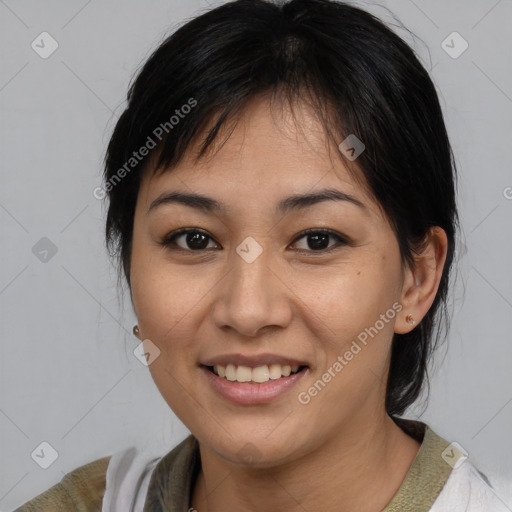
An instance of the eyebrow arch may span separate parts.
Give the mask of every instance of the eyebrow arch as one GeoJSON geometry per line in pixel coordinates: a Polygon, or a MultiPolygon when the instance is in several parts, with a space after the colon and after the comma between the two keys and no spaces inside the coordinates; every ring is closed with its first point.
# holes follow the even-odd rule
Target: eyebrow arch
{"type": "MultiPolygon", "coordinates": [[[[324,189],[317,192],[294,195],[281,200],[277,205],[276,212],[282,214],[287,213],[292,210],[302,210],[313,205],[326,201],[345,201],[353,204],[363,209],[367,209],[361,201],[350,195],[335,189],[324,189]]],[[[166,204],[180,204],[203,211],[207,213],[226,213],[228,209],[225,204],[212,198],[195,193],[188,193],[176,191],[163,193],[152,202],[148,209],[148,213],[160,206],[166,204]]]]}

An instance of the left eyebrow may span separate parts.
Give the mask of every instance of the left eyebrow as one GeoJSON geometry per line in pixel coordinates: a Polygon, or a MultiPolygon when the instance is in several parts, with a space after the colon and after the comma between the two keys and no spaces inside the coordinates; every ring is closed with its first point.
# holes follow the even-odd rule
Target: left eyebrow
{"type": "MultiPolygon", "coordinates": [[[[335,189],[324,189],[314,193],[301,194],[290,196],[279,201],[276,208],[276,212],[280,214],[285,214],[292,210],[302,210],[319,203],[327,201],[343,201],[351,203],[363,209],[367,208],[361,201],[350,195],[335,189]]],[[[209,213],[225,213],[229,210],[224,203],[210,197],[195,193],[187,193],[179,191],[167,192],[162,194],[152,202],[148,209],[148,213],[160,206],[166,204],[180,204],[209,213]]]]}
{"type": "Polygon", "coordinates": [[[326,201],[343,201],[351,203],[365,210],[366,210],[366,206],[361,201],[350,195],[335,189],[324,189],[314,193],[294,195],[284,199],[279,202],[277,208],[277,212],[283,214],[293,210],[304,209],[313,205],[326,201]]]}

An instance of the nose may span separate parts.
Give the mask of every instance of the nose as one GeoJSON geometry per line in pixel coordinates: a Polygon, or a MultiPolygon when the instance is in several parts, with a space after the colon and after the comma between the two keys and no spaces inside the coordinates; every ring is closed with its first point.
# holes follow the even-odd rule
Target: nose
{"type": "Polygon", "coordinates": [[[221,282],[213,309],[213,319],[216,326],[223,330],[232,330],[245,337],[256,337],[263,331],[285,327],[290,323],[292,316],[292,300],[293,294],[285,284],[286,278],[279,271],[279,266],[272,262],[272,257],[269,251],[265,249],[254,261],[250,262],[242,257],[235,250],[230,256],[229,266],[230,270],[221,282]]]}

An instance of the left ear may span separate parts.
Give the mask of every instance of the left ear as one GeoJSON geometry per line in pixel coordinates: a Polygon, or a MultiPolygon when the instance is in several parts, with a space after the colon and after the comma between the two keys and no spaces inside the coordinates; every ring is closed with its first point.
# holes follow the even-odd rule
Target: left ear
{"type": "Polygon", "coordinates": [[[446,258],[448,241],[445,231],[439,226],[430,228],[420,252],[413,255],[414,259],[413,265],[407,267],[404,271],[404,278],[400,303],[403,307],[395,323],[394,333],[403,334],[411,331],[424,317],[434,301],[440,282],[446,258]]]}

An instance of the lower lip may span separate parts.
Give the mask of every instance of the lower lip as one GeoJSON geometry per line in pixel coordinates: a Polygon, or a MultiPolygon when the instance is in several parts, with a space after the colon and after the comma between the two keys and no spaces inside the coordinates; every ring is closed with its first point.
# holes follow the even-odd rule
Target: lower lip
{"type": "Polygon", "coordinates": [[[243,383],[235,381],[230,381],[213,373],[205,367],[201,366],[201,370],[205,375],[214,389],[225,398],[237,404],[261,404],[270,402],[290,389],[303,377],[307,370],[306,368],[290,376],[268,381],[264,383],[243,383]]]}

